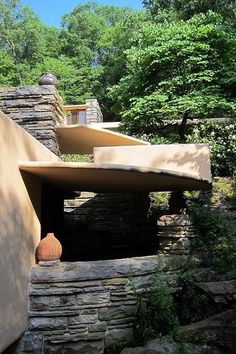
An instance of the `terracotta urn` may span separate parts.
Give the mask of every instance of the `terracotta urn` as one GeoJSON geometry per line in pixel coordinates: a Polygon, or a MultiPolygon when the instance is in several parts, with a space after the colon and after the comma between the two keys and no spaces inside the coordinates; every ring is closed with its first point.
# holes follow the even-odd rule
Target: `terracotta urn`
{"type": "Polygon", "coordinates": [[[36,250],[36,254],[39,261],[55,261],[60,259],[62,252],[62,248],[61,244],[54,235],[54,233],[48,233],[46,237],[41,240],[36,250]]]}
{"type": "Polygon", "coordinates": [[[59,86],[59,82],[57,78],[54,74],[49,72],[44,72],[46,73],[43,73],[39,80],[39,85],[55,85],[53,86],[57,87],[59,86]]]}

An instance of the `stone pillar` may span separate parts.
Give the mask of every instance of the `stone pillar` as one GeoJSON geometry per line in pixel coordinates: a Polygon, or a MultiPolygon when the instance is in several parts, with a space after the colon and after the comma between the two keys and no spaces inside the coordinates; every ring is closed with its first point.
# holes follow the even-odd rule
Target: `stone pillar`
{"type": "Polygon", "coordinates": [[[58,93],[57,89],[53,86],[48,85],[42,86],[37,85],[35,86],[17,87],[5,88],[0,88],[0,109],[18,124],[21,126],[50,150],[59,156],[60,154],[56,131],[56,126],[63,123],[64,120],[62,108],[63,104],[62,100],[58,93]]]}
{"type": "Polygon", "coordinates": [[[87,101],[86,99],[86,104],[89,108],[86,109],[86,122],[87,124],[94,123],[98,123],[103,122],[103,114],[102,114],[100,106],[97,100],[98,99],[88,99],[87,101]]]}
{"type": "Polygon", "coordinates": [[[191,246],[191,238],[195,237],[193,227],[193,223],[189,215],[185,214],[174,214],[170,215],[164,215],[159,218],[157,222],[158,230],[159,248],[161,253],[170,254],[175,254],[186,255],[190,254],[191,246]]]}

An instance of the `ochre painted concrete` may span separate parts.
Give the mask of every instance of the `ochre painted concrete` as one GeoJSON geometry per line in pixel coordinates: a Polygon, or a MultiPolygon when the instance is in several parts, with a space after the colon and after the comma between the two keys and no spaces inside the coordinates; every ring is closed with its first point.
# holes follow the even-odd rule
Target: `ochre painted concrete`
{"type": "Polygon", "coordinates": [[[209,148],[207,144],[174,144],[172,145],[160,145],[138,146],[106,147],[102,147],[94,148],[94,163],[99,164],[115,164],[131,166],[137,166],[154,169],[167,170],[171,172],[191,175],[193,177],[207,180],[211,183],[210,159],[209,148]]]}
{"type": "Polygon", "coordinates": [[[195,175],[174,171],[170,171],[162,169],[153,169],[145,167],[141,167],[124,165],[104,164],[84,163],[57,162],[53,163],[47,162],[34,162],[20,161],[19,164],[21,171],[31,173],[45,181],[59,187],[70,190],[78,190],[98,192],[140,192],[161,191],[184,190],[206,190],[211,188],[210,181],[195,175]]]}
{"type": "Polygon", "coordinates": [[[58,157],[52,153],[0,111],[0,169],[1,173],[0,186],[0,319],[0,353],[21,335],[26,328],[27,308],[27,279],[30,266],[35,263],[35,249],[40,239],[40,217],[41,185],[40,181],[34,176],[27,174],[21,175],[17,163],[19,159],[57,161],[58,157]]]}
{"type": "Polygon", "coordinates": [[[60,150],[62,154],[93,154],[93,148],[99,146],[103,146],[140,145],[149,145],[149,143],[118,133],[110,131],[103,129],[96,128],[88,125],[70,125],[66,126],[57,126],[57,133],[59,141],[60,150]]]}

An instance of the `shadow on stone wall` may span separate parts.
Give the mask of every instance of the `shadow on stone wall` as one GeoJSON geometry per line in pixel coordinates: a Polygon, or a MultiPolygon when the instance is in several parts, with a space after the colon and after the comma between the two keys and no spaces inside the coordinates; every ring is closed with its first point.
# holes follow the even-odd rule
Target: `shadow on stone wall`
{"type": "Polygon", "coordinates": [[[64,231],[64,235],[60,240],[63,247],[62,261],[96,260],[101,259],[112,259],[137,256],[142,256],[156,254],[158,247],[156,235],[156,220],[149,215],[150,205],[150,199],[148,194],[134,194],[100,193],[96,195],[92,193],[82,193],[80,198],[65,202],[64,231]]]}

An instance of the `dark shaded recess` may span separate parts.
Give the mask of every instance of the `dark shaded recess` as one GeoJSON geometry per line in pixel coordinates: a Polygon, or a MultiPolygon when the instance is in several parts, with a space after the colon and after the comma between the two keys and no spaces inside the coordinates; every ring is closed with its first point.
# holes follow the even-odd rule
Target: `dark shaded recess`
{"type": "Polygon", "coordinates": [[[64,223],[64,236],[61,240],[63,249],[62,261],[72,261],[126,258],[127,257],[151,255],[157,253],[158,243],[156,233],[156,219],[150,215],[150,199],[148,194],[132,194],[126,193],[122,194],[114,193],[100,193],[69,212],[65,212],[64,223]]]}
{"type": "Polygon", "coordinates": [[[16,354],[17,352],[17,347],[19,343],[19,340],[18,340],[13,343],[7,348],[1,353],[3,354],[16,354]]]}
{"type": "Polygon", "coordinates": [[[48,184],[42,184],[42,192],[41,199],[42,197],[41,208],[41,238],[44,238],[49,232],[53,232],[60,241],[63,237],[64,231],[63,233],[64,221],[64,195],[63,191],[56,187],[48,184]]]}

